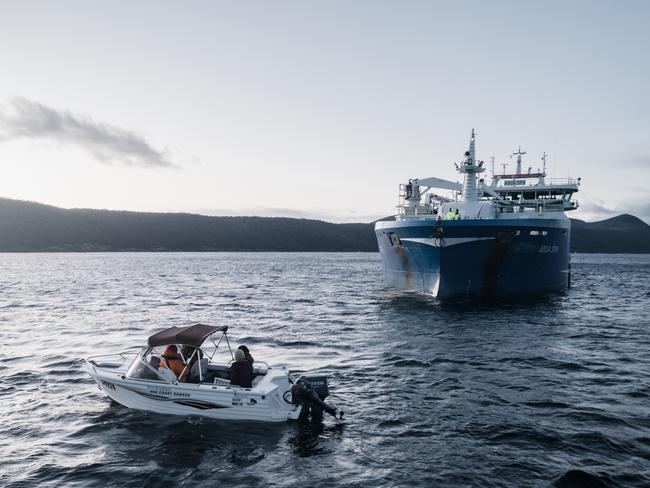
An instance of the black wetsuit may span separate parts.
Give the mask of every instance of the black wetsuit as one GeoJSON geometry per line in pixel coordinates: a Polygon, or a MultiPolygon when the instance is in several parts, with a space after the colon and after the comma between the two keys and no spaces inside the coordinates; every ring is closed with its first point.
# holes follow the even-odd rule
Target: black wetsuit
{"type": "Polygon", "coordinates": [[[245,359],[234,361],[230,367],[230,381],[232,385],[236,385],[245,388],[252,388],[253,370],[251,363],[245,359]]]}

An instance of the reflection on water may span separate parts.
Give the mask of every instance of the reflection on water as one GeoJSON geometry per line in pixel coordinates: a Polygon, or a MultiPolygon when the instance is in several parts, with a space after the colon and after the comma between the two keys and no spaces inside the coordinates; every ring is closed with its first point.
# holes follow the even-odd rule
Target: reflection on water
{"type": "Polygon", "coordinates": [[[218,484],[238,486],[547,486],[648,485],[650,481],[650,368],[647,308],[650,297],[650,256],[573,256],[573,288],[568,294],[515,300],[447,301],[382,288],[379,259],[376,254],[155,254],[119,254],[0,254],[0,412],[0,481],[7,486],[140,486],[218,484]],[[140,346],[150,334],[164,327],[199,321],[230,325],[234,343],[246,342],[256,359],[304,371],[317,370],[329,377],[332,403],[346,411],[346,421],[338,422],[328,416],[277,425],[221,422],[198,418],[175,418],[131,410],[109,401],[80,369],[77,358],[140,346]]]}

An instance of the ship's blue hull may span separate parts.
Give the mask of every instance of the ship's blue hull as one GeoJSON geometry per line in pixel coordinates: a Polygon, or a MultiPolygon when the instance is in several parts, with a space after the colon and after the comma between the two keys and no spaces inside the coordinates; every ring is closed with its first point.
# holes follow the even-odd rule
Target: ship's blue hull
{"type": "Polygon", "coordinates": [[[524,294],[540,294],[566,291],[570,281],[570,220],[566,218],[551,219],[545,218],[520,219],[466,220],[436,222],[432,220],[385,221],[376,223],[375,230],[379,246],[386,284],[391,287],[416,291],[440,297],[473,296],[502,296],[524,294]]]}

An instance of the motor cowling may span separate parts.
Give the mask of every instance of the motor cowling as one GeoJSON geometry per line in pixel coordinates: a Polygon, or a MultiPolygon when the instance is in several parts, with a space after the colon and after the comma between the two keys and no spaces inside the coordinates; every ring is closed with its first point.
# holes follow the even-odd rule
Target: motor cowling
{"type": "Polygon", "coordinates": [[[300,378],[311,387],[321,400],[324,401],[329,395],[329,391],[328,384],[326,376],[305,376],[300,378]]]}
{"type": "Polygon", "coordinates": [[[337,409],[324,402],[325,398],[329,395],[329,391],[326,377],[322,376],[307,377],[303,376],[296,380],[292,386],[291,393],[292,403],[296,405],[302,405],[304,414],[311,412],[317,414],[324,411],[337,418],[343,418],[343,412],[338,412],[337,409]]]}

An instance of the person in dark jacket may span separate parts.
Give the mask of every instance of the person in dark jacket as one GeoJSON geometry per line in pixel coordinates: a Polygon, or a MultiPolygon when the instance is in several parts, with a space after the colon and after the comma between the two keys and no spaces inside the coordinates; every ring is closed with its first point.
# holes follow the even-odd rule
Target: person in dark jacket
{"type": "Polygon", "coordinates": [[[250,353],[250,352],[247,346],[245,345],[241,345],[237,348],[241,350],[245,353],[245,357],[251,364],[252,365],[254,364],[254,360],[250,353]]]}
{"type": "Polygon", "coordinates": [[[246,358],[244,351],[240,349],[236,349],[234,352],[235,361],[230,365],[230,380],[231,384],[245,388],[252,388],[253,372],[252,364],[246,358]]]}

